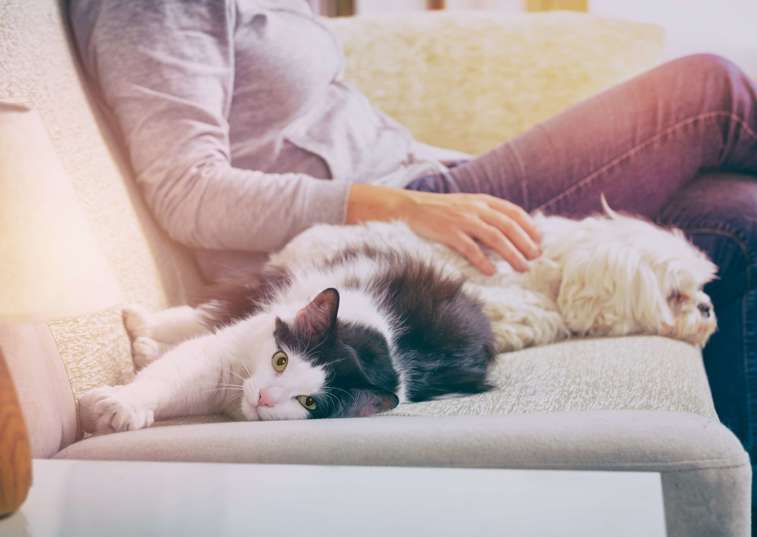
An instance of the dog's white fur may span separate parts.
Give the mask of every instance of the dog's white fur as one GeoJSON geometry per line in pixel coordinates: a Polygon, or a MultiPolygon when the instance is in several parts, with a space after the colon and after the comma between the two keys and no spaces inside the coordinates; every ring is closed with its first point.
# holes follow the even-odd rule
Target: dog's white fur
{"type": "Polygon", "coordinates": [[[710,299],[701,289],[715,276],[716,266],[676,229],[664,229],[645,220],[617,213],[609,208],[603,200],[605,214],[578,220],[535,214],[534,219],[542,235],[541,256],[530,263],[530,269],[524,273],[515,272],[506,261],[488,252],[497,269],[495,276],[485,276],[449,247],[420,238],[403,222],[375,222],[352,226],[317,225],[300,234],[270,260],[279,266],[298,266],[329,259],[345,248],[367,245],[377,249],[411,252],[418,257],[426,257],[447,273],[464,276],[466,289],[480,299],[491,321],[499,353],[549,343],[573,336],[618,336],[634,334],[664,335],[702,347],[717,327],[710,299]]]}

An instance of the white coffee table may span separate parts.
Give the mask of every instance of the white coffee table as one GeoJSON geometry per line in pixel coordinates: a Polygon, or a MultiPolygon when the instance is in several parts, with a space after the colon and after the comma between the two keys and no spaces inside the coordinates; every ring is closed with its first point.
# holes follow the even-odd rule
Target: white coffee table
{"type": "Polygon", "coordinates": [[[660,474],[640,473],[377,467],[256,465],[43,460],[33,461],[34,480],[29,497],[18,513],[0,521],[0,536],[39,537],[235,536],[338,537],[502,536],[665,537],[660,474]]]}

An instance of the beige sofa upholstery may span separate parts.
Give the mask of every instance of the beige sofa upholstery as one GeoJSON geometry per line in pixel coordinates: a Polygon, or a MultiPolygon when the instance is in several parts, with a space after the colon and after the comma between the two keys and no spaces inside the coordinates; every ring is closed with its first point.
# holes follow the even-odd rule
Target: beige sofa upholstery
{"type": "MultiPolygon", "coordinates": [[[[5,351],[31,433],[35,457],[294,463],[432,465],[661,471],[669,536],[746,535],[749,527],[750,469],[748,458],[735,437],[717,421],[698,349],[658,337],[580,340],[500,356],[491,374],[498,390],[474,397],[400,406],[390,415],[362,419],[256,423],[160,424],[147,430],[83,439],[77,424],[75,396],[93,385],[127,382],[134,373],[117,303],[113,308],[76,317],[24,323],[0,322],[0,343],[5,351]]],[[[345,75],[425,141],[472,152],[482,151],[580,99],[654,64],[661,52],[663,35],[656,27],[568,14],[509,16],[451,15],[329,21],[344,41],[350,67],[345,75]]],[[[120,143],[78,68],[62,5],[54,0],[9,0],[0,4],[0,100],[24,101],[40,113],[95,232],[97,243],[122,291],[124,303],[138,302],[154,309],[181,303],[200,280],[189,254],[159,231],[136,191],[120,143]]]]}

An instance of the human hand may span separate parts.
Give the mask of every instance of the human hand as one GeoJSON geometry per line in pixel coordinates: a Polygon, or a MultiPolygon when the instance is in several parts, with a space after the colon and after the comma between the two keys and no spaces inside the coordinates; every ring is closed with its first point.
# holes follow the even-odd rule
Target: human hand
{"type": "Polygon", "coordinates": [[[400,219],[405,221],[415,232],[424,237],[444,244],[458,252],[483,273],[489,275],[495,274],[495,267],[482,250],[481,245],[487,246],[500,255],[517,271],[524,271],[528,269],[527,261],[540,256],[540,234],[532,219],[521,207],[502,199],[483,194],[443,194],[401,190],[373,185],[357,184],[352,186],[348,207],[347,222],[352,223],[370,220],[383,220],[400,219]]]}

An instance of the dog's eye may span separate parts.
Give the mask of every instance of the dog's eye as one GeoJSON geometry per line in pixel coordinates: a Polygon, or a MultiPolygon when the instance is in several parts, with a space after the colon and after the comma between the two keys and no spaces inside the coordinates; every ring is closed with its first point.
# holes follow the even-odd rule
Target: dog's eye
{"type": "Polygon", "coordinates": [[[685,301],[688,297],[682,293],[678,290],[673,290],[668,296],[668,301],[671,302],[680,303],[685,301]]]}

